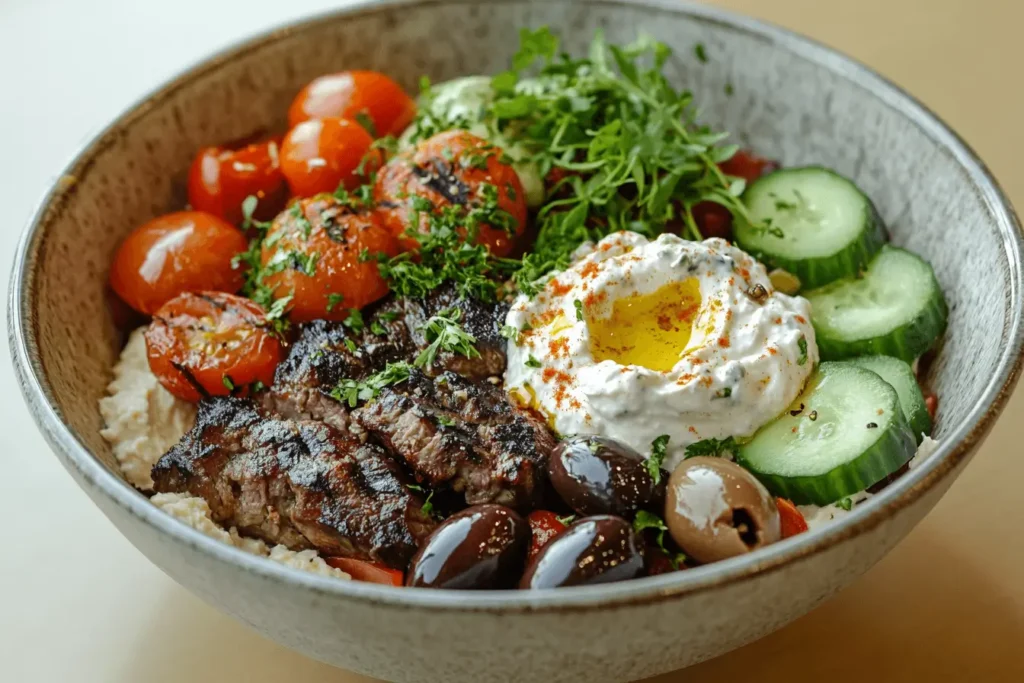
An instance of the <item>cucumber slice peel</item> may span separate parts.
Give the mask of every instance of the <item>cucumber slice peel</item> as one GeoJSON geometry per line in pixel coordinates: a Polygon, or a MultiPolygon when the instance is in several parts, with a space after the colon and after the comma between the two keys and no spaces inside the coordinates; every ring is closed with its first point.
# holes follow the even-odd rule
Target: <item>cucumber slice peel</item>
{"type": "Polygon", "coordinates": [[[874,372],[846,363],[823,363],[809,380],[803,393],[786,412],[757,432],[752,440],[740,446],[736,453],[737,461],[753,473],[773,494],[787,498],[798,504],[826,505],[864,490],[896,471],[914,455],[916,445],[895,390],[874,372]]]}
{"type": "Polygon", "coordinates": [[[874,372],[893,387],[899,397],[900,405],[919,446],[925,435],[930,435],[932,430],[932,421],[916,377],[910,365],[901,360],[886,356],[866,356],[852,359],[849,362],[874,372]]]}
{"type": "Polygon", "coordinates": [[[794,274],[806,288],[815,288],[836,280],[856,276],[886,241],[886,231],[879,215],[872,203],[852,182],[828,169],[815,166],[781,169],[759,179],[748,187],[743,198],[754,225],[738,218],[733,231],[739,246],[766,263],[794,274]]]}
{"type": "Polygon", "coordinates": [[[804,295],[812,305],[812,319],[821,356],[825,360],[836,360],[865,355],[885,355],[911,362],[930,348],[945,330],[948,317],[948,307],[930,264],[910,252],[887,244],[878,254],[862,277],[840,281],[804,295]]]}

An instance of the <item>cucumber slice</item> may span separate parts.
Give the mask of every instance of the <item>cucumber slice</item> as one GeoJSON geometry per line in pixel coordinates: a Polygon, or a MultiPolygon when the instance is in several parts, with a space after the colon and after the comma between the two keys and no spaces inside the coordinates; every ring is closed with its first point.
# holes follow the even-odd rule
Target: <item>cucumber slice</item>
{"type": "Polygon", "coordinates": [[[794,503],[825,505],[866,489],[898,469],[915,454],[915,442],[900,406],[896,390],[875,373],[848,363],[822,363],[809,380],[803,393],[786,412],[757,432],[752,440],[737,449],[736,458],[776,495],[791,499],[794,503]]]}
{"type": "Polygon", "coordinates": [[[886,241],[885,227],[871,201],[849,180],[827,169],[818,167],[781,169],[757,180],[746,189],[743,199],[754,224],[765,224],[767,229],[756,228],[742,219],[736,221],[734,235],[740,247],[766,263],[794,274],[806,288],[819,287],[836,280],[857,275],[886,241]]]}
{"type": "Polygon", "coordinates": [[[886,356],[865,356],[851,359],[849,362],[874,372],[894,388],[899,398],[900,405],[918,444],[922,442],[924,436],[932,433],[932,423],[919,384],[911,366],[902,360],[886,356]]]}
{"type": "Polygon", "coordinates": [[[812,306],[812,319],[822,360],[835,360],[864,355],[885,355],[911,362],[929,349],[945,330],[948,313],[946,302],[930,265],[915,255],[905,250],[887,245],[870,264],[862,277],[838,282],[804,294],[812,306]]]}

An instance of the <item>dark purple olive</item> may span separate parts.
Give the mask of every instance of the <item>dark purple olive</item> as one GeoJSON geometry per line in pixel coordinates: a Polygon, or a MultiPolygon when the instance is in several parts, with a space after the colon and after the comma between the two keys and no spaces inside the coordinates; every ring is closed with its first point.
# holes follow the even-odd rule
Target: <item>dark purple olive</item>
{"type": "Polygon", "coordinates": [[[577,436],[562,441],[551,454],[548,466],[549,478],[554,489],[571,508],[581,515],[609,514],[632,518],[639,509],[646,508],[661,509],[668,473],[663,472],[657,484],[648,471],[646,459],[630,447],[612,439],[596,436],[577,436]]]}
{"type": "Polygon", "coordinates": [[[434,531],[413,558],[406,579],[406,586],[457,589],[497,589],[514,587],[523,570],[530,542],[530,531],[527,522],[513,510],[500,505],[486,504],[468,508],[452,516],[434,531]]]}
{"type": "Polygon", "coordinates": [[[519,584],[521,589],[534,589],[606,583],[631,579],[645,575],[645,566],[641,540],[633,530],[632,525],[621,517],[603,515],[585,518],[577,521],[548,544],[528,566],[519,584]]]}

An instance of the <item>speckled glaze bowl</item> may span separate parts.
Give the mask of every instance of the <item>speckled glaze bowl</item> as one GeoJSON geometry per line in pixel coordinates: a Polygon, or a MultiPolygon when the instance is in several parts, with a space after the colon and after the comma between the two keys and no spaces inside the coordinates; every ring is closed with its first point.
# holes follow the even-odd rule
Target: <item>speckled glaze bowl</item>
{"type": "Polygon", "coordinates": [[[741,17],[675,0],[497,1],[424,0],[398,3],[371,2],[281,29],[214,57],[162,87],[120,117],[81,151],[44,201],[22,240],[11,284],[10,334],[22,390],[41,429],[68,471],[129,540],[163,570],[200,597],[284,645],[347,669],[397,681],[616,681],[642,678],[718,655],[778,628],[827,599],[878,561],[937,503],[989,430],[1020,372],[1024,297],[1021,231],[1012,209],[985,167],[959,138],[916,101],[867,69],[806,39],[741,17]],[[942,445],[934,456],[839,523],[739,558],[674,574],[605,586],[542,592],[457,592],[399,589],[308,575],[214,542],[162,513],[121,479],[108,446],[101,438],[97,400],[103,395],[122,338],[105,299],[106,273],[116,244],[132,227],[182,203],[181,182],[193,153],[201,146],[283,126],[290,97],[314,75],[343,68],[382,69],[411,87],[424,72],[436,80],[501,70],[517,46],[516,27],[544,24],[561,31],[569,50],[582,51],[598,27],[617,43],[646,31],[677,49],[667,68],[672,78],[694,91],[705,120],[734,133],[737,141],[788,165],[820,161],[855,179],[872,196],[891,228],[894,240],[931,260],[951,306],[950,328],[930,379],[941,398],[937,435],[942,445]],[[692,57],[697,42],[706,46],[707,64],[692,57]]]}

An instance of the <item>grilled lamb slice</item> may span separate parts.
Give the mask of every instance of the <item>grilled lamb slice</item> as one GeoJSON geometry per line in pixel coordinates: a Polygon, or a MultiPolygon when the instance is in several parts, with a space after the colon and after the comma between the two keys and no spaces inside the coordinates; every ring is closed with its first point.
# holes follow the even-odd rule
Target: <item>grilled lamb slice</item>
{"type": "Polygon", "coordinates": [[[438,352],[434,365],[424,370],[431,375],[450,370],[477,379],[502,376],[506,363],[506,341],[499,333],[508,307],[459,298],[453,285],[444,285],[423,299],[388,299],[367,317],[363,328],[358,334],[341,323],[319,320],[304,325],[288,356],[278,367],[273,388],[261,398],[266,407],[288,418],[321,420],[342,431],[351,427],[348,407],[328,397],[329,392],[343,379],[360,380],[382,370],[390,362],[403,361],[412,362],[428,344],[422,330],[428,318],[440,312],[456,306],[461,312],[460,325],[476,339],[475,347],[480,355],[472,359],[449,352],[438,352]]]}
{"type": "Polygon", "coordinates": [[[447,372],[433,379],[415,371],[408,381],[384,389],[376,399],[353,413],[353,418],[390,450],[403,459],[418,479],[432,487],[447,487],[464,494],[467,504],[498,503],[522,509],[530,507],[539,499],[547,459],[557,443],[554,436],[537,416],[511,404],[500,387],[447,372]]]}
{"type": "Polygon", "coordinates": [[[157,492],[185,492],[205,498],[216,522],[237,527],[243,533],[299,550],[313,547],[325,555],[374,560],[403,570],[419,545],[436,525],[422,510],[423,500],[405,488],[398,465],[376,446],[364,444],[319,422],[287,420],[267,413],[250,400],[220,397],[201,401],[196,426],[155,465],[152,472],[157,492]]]}

